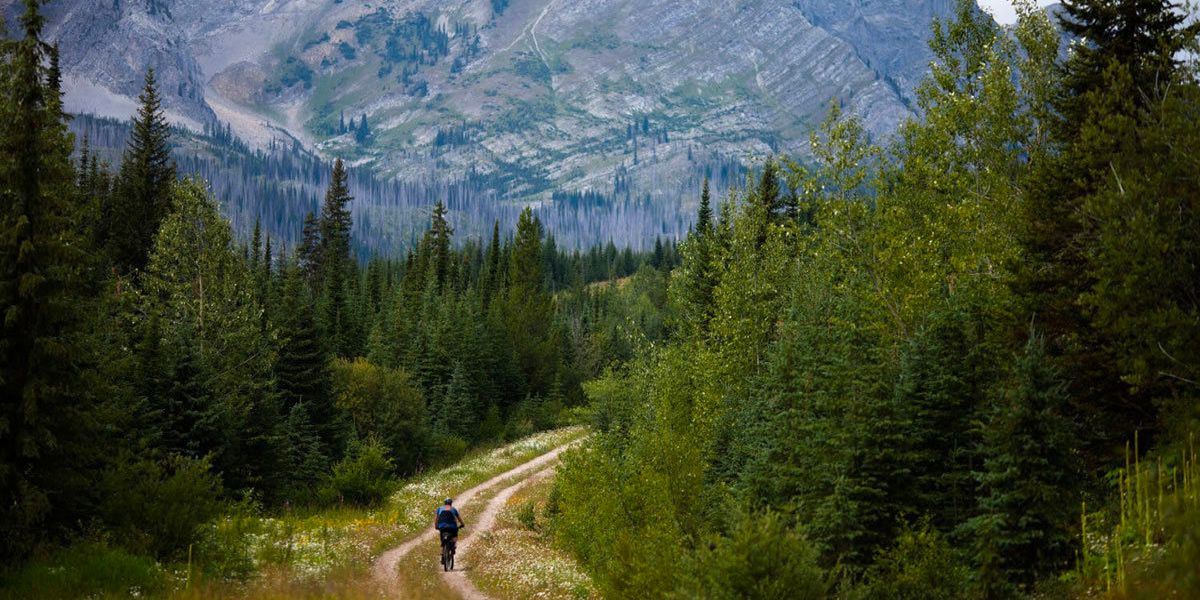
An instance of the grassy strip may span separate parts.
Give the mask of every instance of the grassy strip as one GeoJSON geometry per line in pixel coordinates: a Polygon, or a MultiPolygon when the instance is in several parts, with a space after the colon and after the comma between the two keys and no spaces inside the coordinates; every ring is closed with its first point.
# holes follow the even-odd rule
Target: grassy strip
{"type": "Polygon", "coordinates": [[[600,598],[590,579],[573,557],[553,545],[550,533],[553,509],[551,498],[554,480],[549,478],[527,485],[512,496],[497,518],[495,528],[479,540],[467,558],[474,567],[470,573],[471,579],[479,589],[490,596],[501,600],[530,598],[551,599],[584,599],[600,598]]]}

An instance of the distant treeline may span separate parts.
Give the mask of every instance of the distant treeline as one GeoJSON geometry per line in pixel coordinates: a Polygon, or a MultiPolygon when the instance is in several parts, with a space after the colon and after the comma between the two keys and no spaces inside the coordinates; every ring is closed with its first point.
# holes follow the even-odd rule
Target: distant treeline
{"type": "MultiPolygon", "coordinates": [[[[294,139],[282,137],[262,149],[253,149],[232,134],[227,125],[215,125],[200,133],[172,127],[172,155],[182,173],[196,174],[207,181],[240,238],[246,238],[256,221],[276,239],[296,244],[305,214],[318,210],[319,198],[331,181],[332,164],[311,153],[294,139]]],[[[524,204],[506,195],[520,175],[502,171],[484,175],[479,173],[415,180],[381,179],[367,169],[347,168],[349,187],[352,198],[354,254],[363,261],[373,253],[397,257],[413,249],[421,238],[435,202],[443,202],[456,226],[455,240],[484,240],[497,220],[506,231],[514,227],[524,204]]],[[[560,248],[581,249],[608,243],[637,250],[650,250],[657,238],[680,240],[694,221],[694,210],[673,202],[653,201],[632,186],[623,168],[618,170],[611,190],[552,193],[552,201],[531,204],[535,214],[547,229],[554,232],[560,248]]],[[[93,153],[115,166],[129,139],[130,125],[126,121],[76,114],[69,123],[78,143],[86,139],[93,153]]],[[[702,179],[709,176],[716,191],[740,184],[747,171],[733,160],[716,160],[713,164],[698,162],[691,168],[680,196],[697,196],[702,179]]]]}

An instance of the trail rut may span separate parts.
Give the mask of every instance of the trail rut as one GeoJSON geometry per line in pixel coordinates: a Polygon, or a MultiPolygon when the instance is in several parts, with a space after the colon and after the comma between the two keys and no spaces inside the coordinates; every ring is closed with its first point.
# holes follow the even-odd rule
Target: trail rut
{"type": "MultiPolygon", "coordinates": [[[[467,522],[467,528],[463,530],[458,549],[459,555],[472,545],[477,535],[489,530],[494,525],[496,517],[508,498],[522,487],[553,474],[555,467],[555,462],[563,452],[579,443],[578,440],[548,452],[492,478],[461,493],[455,498],[455,505],[463,512],[467,522]],[[476,497],[511,479],[519,479],[490,498],[481,506],[475,506],[476,497]]],[[[406,555],[423,546],[436,553],[436,533],[431,526],[422,533],[386,551],[377,558],[372,567],[372,577],[390,589],[396,585],[398,564],[406,555]]],[[[479,600],[488,598],[470,583],[462,571],[457,569],[453,572],[443,573],[446,583],[460,595],[471,600],[479,600]]],[[[430,523],[434,507],[430,507],[430,523]]]]}

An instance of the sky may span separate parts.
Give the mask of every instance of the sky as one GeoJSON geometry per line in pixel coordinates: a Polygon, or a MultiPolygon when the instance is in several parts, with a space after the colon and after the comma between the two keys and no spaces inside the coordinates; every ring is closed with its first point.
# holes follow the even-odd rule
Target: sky
{"type": "MultiPolygon", "coordinates": [[[[1016,15],[1010,0],[978,0],[980,6],[984,9],[991,13],[998,23],[1005,25],[1014,23],[1016,19],[1016,15]]],[[[1037,0],[1038,5],[1045,6],[1056,3],[1059,0],[1037,0]]]]}

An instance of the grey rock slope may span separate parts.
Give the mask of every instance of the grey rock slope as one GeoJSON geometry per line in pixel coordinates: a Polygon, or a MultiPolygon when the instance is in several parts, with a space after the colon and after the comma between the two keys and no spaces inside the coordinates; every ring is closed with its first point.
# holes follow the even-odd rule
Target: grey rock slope
{"type": "MultiPolygon", "coordinates": [[[[863,119],[870,132],[885,136],[910,114],[912,91],[931,58],[925,44],[932,19],[950,14],[950,0],[223,0],[52,0],[48,6],[51,35],[62,45],[70,110],[122,117],[130,114],[146,66],[157,69],[173,119],[196,128],[219,119],[252,144],[265,145],[275,138],[291,136],[325,156],[341,155],[384,175],[422,181],[470,177],[494,182],[504,199],[547,202],[552,190],[597,192],[611,198],[667,203],[691,197],[700,175],[731,164],[747,165],[775,151],[804,156],[809,132],[822,119],[832,98],[863,119]]],[[[13,0],[0,0],[8,17],[18,8],[13,0]]]]}

